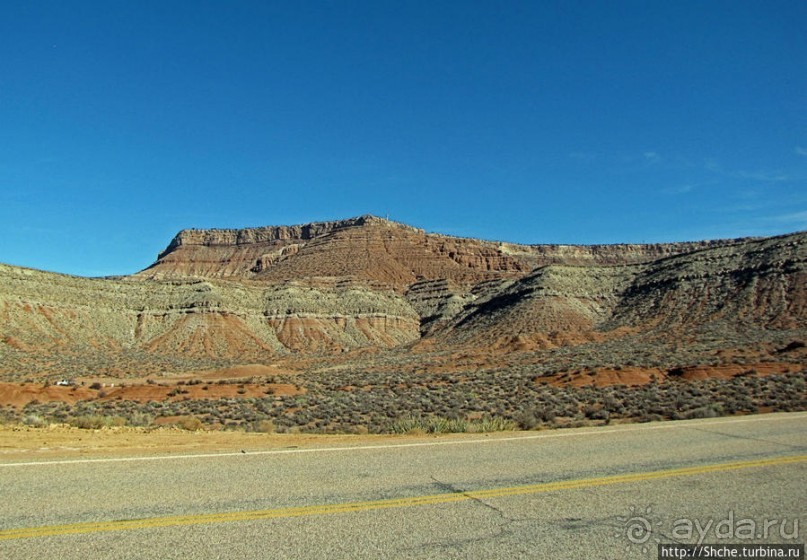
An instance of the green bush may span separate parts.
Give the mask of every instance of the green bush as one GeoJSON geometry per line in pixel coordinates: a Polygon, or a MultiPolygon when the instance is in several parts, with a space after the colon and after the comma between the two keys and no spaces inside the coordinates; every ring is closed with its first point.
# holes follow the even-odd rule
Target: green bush
{"type": "Polygon", "coordinates": [[[409,416],[398,419],[391,424],[388,431],[392,433],[404,434],[427,433],[476,433],[512,430],[518,428],[515,422],[499,417],[470,420],[458,418],[448,418],[440,416],[409,416]]]}

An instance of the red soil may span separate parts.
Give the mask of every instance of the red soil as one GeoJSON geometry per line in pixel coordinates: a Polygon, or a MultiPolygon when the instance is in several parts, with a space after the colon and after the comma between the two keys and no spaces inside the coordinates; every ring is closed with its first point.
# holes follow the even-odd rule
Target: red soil
{"type": "Polygon", "coordinates": [[[734,364],[715,366],[692,366],[669,370],[664,370],[657,368],[625,367],[620,369],[604,368],[591,370],[585,369],[580,371],[559,373],[555,375],[535,378],[537,384],[547,384],[559,387],[578,387],[589,386],[602,387],[614,385],[637,386],[647,384],[655,380],[659,382],[672,378],[676,378],[688,381],[702,380],[711,378],[726,379],[741,375],[749,375],[762,376],[797,372],[803,369],[802,365],[787,363],[761,363],[748,365],[734,364]]]}
{"type": "Polygon", "coordinates": [[[91,389],[87,386],[61,386],[30,383],[0,383],[0,405],[8,405],[20,408],[35,400],[41,403],[58,401],[74,404],[81,400],[124,400],[140,402],[159,401],[198,400],[226,398],[238,398],[297,395],[305,392],[304,389],[291,384],[261,383],[228,384],[206,383],[191,385],[173,382],[162,384],[144,384],[107,386],[97,390],[91,389]]]}

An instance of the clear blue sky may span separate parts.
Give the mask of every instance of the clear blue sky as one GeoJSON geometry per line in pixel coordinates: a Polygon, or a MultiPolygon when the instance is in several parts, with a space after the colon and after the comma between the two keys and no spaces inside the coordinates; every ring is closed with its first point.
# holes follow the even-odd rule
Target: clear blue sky
{"type": "Polygon", "coordinates": [[[300,223],[372,213],[443,233],[527,243],[597,243],[665,241],[784,233],[807,228],[807,2],[799,1],[470,1],[166,1],[5,1],[0,12],[0,262],[81,275],[124,274],[147,267],[179,229],[300,223]]]}

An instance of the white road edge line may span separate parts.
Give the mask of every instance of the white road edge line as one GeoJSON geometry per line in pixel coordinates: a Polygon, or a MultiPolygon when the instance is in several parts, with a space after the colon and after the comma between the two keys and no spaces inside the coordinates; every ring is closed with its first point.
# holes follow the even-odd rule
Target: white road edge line
{"type": "Polygon", "coordinates": [[[686,429],[693,426],[730,424],[786,420],[807,417],[807,411],[796,413],[782,413],[775,416],[767,415],[758,415],[727,419],[708,419],[693,421],[667,421],[659,424],[612,428],[599,428],[591,430],[570,432],[565,430],[558,430],[559,433],[541,433],[533,435],[477,439],[370,445],[334,447],[279,449],[243,452],[235,452],[124,457],[25,462],[0,463],[0,468],[85,464],[175,460],[236,457],[252,457],[262,455],[279,455],[328,452],[359,451],[437,446],[503,443],[531,440],[596,435],[629,432],[672,429],[686,429]]]}

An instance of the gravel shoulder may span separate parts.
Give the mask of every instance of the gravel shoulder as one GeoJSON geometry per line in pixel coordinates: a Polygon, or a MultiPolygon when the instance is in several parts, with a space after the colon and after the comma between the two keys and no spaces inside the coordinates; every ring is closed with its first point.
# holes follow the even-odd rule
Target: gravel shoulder
{"type": "Polygon", "coordinates": [[[153,429],[145,428],[117,427],[89,430],[66,426],[55,425],[44,428],[36,428],[21,426],[0,426],[0,462],[8,462],[96,457],[132,456],[195,453],[213,453],[244,452],[291,448],[341,447],[436,441],[506,437],[535,432],[505,432],[490,434],[400,435],[337,435],[252,433],[236,431],[190,431],[169,427],[153,429]]]}

